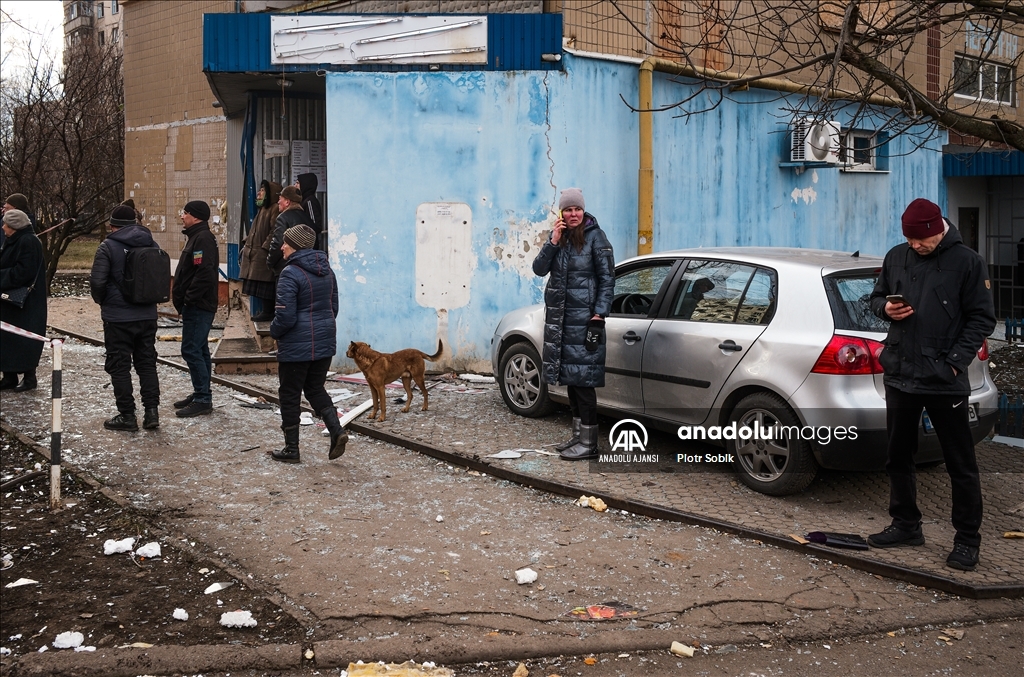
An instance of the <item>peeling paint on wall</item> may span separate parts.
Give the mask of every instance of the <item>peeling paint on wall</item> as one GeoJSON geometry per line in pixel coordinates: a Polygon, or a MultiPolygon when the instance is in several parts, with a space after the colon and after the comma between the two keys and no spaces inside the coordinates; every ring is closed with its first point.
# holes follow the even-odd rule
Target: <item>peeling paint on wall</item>
{"type": "MultiPolygon", "coordinates": [[[[340,254],[352,254],[356,253],[356,248],[358,241],[358,237],[357,233],[353,232],[331,238],[331,251],[340,254]]],[[[337,227],[336,223],[332,222],[330,227],[332,231],[337,227]]]]}
{"type": "Polygon", "coordinates": [[[548,238],[548,234],[554,222],[554,216],[537,223],[526,219],[509,218],[505,223],[505,228],[496,227],[492,230],[491,241],[486,251],[488,257],[496,262],[501,272],[514,272],[521,277],[529,279],[534,278],[532,263],[539,249],[548,238]]]}
{"type": "Polygon", "coordinates": [[[810,204],[816,201],[817,197],[817,193],[813,187],[809,187],[804,189],[794,188],[790,195],[790,196],[794,203],[798,203],[801,199],[806,204],[810,204]]]}

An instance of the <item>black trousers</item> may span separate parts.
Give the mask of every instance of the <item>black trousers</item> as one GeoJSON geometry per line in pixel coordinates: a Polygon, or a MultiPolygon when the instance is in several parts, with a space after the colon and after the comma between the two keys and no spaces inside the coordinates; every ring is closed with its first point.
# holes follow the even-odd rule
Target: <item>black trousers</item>
{"type": "Polygon", "coordinates": [[[567,392],[570,404],[571,411],[574,418],[580,418],[581,425],[595,425],[598,423],[597,416],[597,404],[596,389],[592,387],[567,386],[567,392]]]}
{"type": "Polygon", "coordinates": [[[916,501],[917,494],[914,455],[918,447],[918,438],[922,409],[927,409],[943,452],[946,470],[951,480],[952,496],[952,523],[957,532],[954,541],[972,546],[979,546],[983,508],[980,481],[973,440],[970,429],[967,396],[909,394],[886,385],[888,452],[886,468],[890,483],[890,502],[889,511],[893,524],[904,529],[917,529],[922,517],[916,501]]]}
{"type": "Polygon", "coordinates": [[[132,322],[104,322],[104,338],[106,354],[105,371],[110,375],[118,412],[132,414],[136,411],[131,371],[133,366],[139,378],[141,396],[144,409],[159,407],[160,393],[157,371],[157,352],[155,347],[157,324],[156,320],[132,322]]]}
{"type": "Polygon", "coordinates": [[[278,362],[280,404],[283,428],[299,425],[301,410],[301,397],[304,393],[307,400],[317,414],[334,403],[325,388],[326,375],[332,360],[331,356],[316,361],[298,362],[278,362]]]}

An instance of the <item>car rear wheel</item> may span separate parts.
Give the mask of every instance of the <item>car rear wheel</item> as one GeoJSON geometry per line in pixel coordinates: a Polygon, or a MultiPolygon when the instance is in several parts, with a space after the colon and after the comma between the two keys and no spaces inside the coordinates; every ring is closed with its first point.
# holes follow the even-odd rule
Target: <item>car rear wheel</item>
{"type": "Polygon", "coordinates": [[[547,386],[542,377],[542,362],[537,352],[529,342],[518,342],[509,347],[502,355],[499,364],[499,386],[503,400],[511,411],[525,417],[540,417],[549,413],[555,408],[548,395],[547,386]]]}
{"type": "Polygon", "coordinates": [[[754,490],[768,495],[781,496],[800,492],[812,482],[817,472],[817,467],[809,442],[801,439],[783,436],[780,429],[784,426],[795,426],[798,430],[802,424],[789,407],[778,397],[769,393],[755,393],[742,399],[730,415],[730,424],[735,422],[738,430],[748,428],[757,434],[748,439],[727,440],[727,448],[734,456],[734,466],[742,482],[754,490]]]}

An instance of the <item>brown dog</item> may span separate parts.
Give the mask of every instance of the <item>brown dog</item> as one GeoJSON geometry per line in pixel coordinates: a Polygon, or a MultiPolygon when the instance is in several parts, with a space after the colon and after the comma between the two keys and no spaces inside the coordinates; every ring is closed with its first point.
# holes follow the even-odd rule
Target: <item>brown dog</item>
{"type": "Polygon", "coordinates": [[[416,349],[405,349],[392,353],[382,353],[374,350],[365,342],[351,342],[345,355],[354,360],[366,379],[371,389],[373,404],[369,419],[376,417],[379,408],[380,414],[378,420],[382,422],[386,420],[386,385],[400,376],[407,395],[406,403],[403,412],[409,412],[412,398],[411,382],[415,381],[424,398],[422,411],[428,411],[428,395],[424,380],[425,360],[436,361],[442,353],[443,345],[439,338],[437,353],[428,355],[416,349]]]}

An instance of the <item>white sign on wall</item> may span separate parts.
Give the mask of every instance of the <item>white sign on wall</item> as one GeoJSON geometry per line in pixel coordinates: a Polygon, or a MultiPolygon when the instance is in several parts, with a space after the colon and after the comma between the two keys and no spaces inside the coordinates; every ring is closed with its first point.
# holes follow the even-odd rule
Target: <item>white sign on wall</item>
{"type": "Polygon", "coordinates": [[[271,63],[276,64],[335,64],[358,65],[391,64],[487,64],[487,17],[470,15],[448,16],[426,15],[333,15],[271,16],[271,63]]]}
{"type": "Polygon", "coordinates": [[[469,204],[432,202],[419,204],[416,213],[416,260],[415,268],[416,300],[420,306],[442,310],[449,310],[466,306],[470,300],[470,285],[475,265],[475,256],[472,246],[472,212],[469,204]]]}

